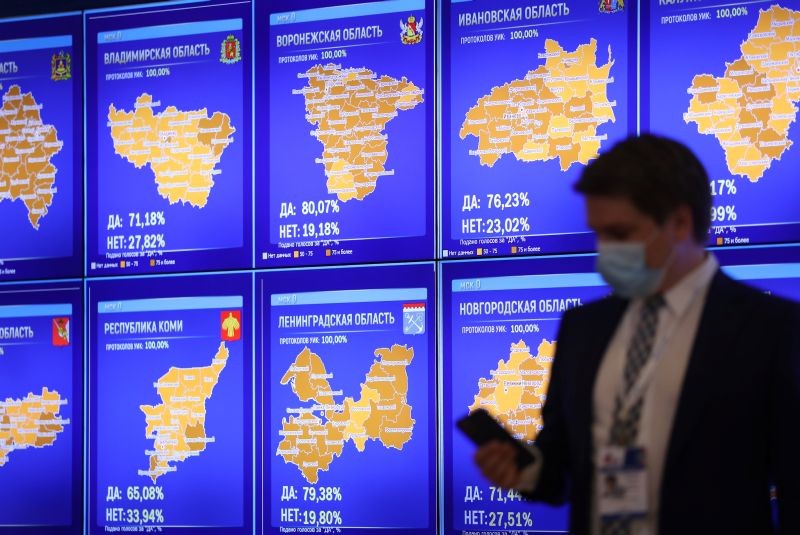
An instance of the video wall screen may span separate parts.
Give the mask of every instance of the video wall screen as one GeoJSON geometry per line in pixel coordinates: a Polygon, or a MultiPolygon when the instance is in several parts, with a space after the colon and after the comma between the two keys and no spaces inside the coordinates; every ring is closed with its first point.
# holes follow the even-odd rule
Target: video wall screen
{"type": "Polygon", "coordinates": [[[0,533],[96,534],[114,532],[250,534],[379,532],[391,535],[567,533],[568,508],[525,503],[518,494],[490,486],[471,462],[474,448],[455,428],[456,419],[484,407],[522,440],[536,440],[563,313],[612,293],[595,272],[596,243],[573,185],[588,164],[625,137],[647,131],[676,138],[694,150],[708,170],[713,206],[707,244],[727,275],[779,297],[800,301],[800,205],[797,201],[800,7],[795,0],[693,2],[534,0],[178,0],[12,19],[0,17],[0,501],[0,533]]]}

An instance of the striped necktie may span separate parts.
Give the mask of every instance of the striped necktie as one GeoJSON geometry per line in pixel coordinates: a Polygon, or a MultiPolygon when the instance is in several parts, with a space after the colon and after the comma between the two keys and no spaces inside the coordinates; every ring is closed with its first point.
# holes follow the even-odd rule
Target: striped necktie
{"type": "MultiPolygon", "coordinates": [[[[624,371],[622,396],[617,396],[615,401],[614,416],[610,436],[610,445],[629,447],[634,445],[638,435],[644,396],[640,396],[633,404],[627,412],[623,414],[623,402],[633,388],[646,364],[650,360],[658,324],[659,311],[665,303],[662,294],[655,294],[644,301],[639,320],[627,352],[627,357],[624,371]]],[[[601,535],[629,535],[631,531],[630,519],[626,516],[602,521],[601,530],[601,535]]]]}

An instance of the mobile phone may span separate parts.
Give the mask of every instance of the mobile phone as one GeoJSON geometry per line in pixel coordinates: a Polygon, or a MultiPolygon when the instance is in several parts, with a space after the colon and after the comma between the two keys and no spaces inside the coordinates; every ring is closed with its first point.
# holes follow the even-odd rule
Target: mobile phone
{"type": "Polygon", "coordinates": [[[517,453],[517,464],[520,469],[536,461],[534,456],[522,442],[516,439],[495,419],[485,409],[477,409],[468,415],[460,419],[456,423],[457,427],[479,447],[491,441],[496,440],[509,443],[513,445],[517,453]]]}

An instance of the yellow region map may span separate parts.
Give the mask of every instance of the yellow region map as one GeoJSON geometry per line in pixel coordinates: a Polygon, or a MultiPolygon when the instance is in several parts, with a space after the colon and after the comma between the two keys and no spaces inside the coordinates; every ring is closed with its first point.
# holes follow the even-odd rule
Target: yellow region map
{"type": "Polygon", "coordinates": [[[207,109],[182,111],[173,106],[169,106],[159,113],[154,113],[153,109],[161,106],[160,101],[154,101],[150,94],[144,93],[136,99],[134,111],[118,110],[112,103],[109,107],[108,122],[116,153],[139,169],[149,164],[154,176],[158,194],[172,204],[182,202],[201,209],[205,206],[215,182],[213,177],[221,173],[217,166],[225,149],[233,142],[232,134],[237,130],[231,125],[230,117],[222,112],[215,112],[209,117],[207,109]]]}
{"type": "Polygon", "coordinates": [[[292,390],[301,402],[314,402],[311,408],[289,409],[290,417],[283,418],[279,434],[282,438],[276,453],[287,463],[296,465],[308,483],[318,483],[320,471],[327,471],[335,458],[341,455],[347,442],[352,441],[358,452],[364,452],[368,440],[377,440],[386,447],[401,450],[411,438],[415,421],[411,415],[412,408],[407,402],[408,382],[407,367],[414,358],[414,348],[396,344],[388,348],[380,348],[374,351],[375,358],[361,386],[360,398],[349,397],[336,401],[342,393],[333,390],[329,380],[333,378],[333,373],[328,372],[322,358],[307,347],[300,352],[281,380],[282,385],[291,384],[292,390]]]}
{"type": "Polygon", "coordinates": [[[56,129],[53,125],[44,124],[41,116],[42,104],[38,104],[31,92],[23,93],[19,85],[11,85],[2,97],[3,103],[0,113],[0,202],[7,199],[12,201],[19,200],[27,207],[28,219],[34,229],[38,231],[41,218],[47,214],[57,190],[54,186],[57,169],[51,162],[52,158],[63,149],[63,141],[59,140],[56,129]]]}
{"type": "Polygon", "coordinates": [[[752,182],[757,182],[771,166],[793,143],[789,138],[789,126],[796,121],[798,109],[796,105],[800,100],[800,12],[775,5],[760,11],[757,23],[740,46],[741,56],[732,62],[726,62],[724,76],[718,77],[708,74],[697,74],[687,92],[691,95],[688,111],[683,115],[686,124],[695,123],[700,134],[713,135],[719,142],[725,154],[727,167],[731,174],[745,177],[752,182]]]}
{"type": "Polygon", "coordinates": [[[331,64],[317,65],[297,76],[308,79],[307,87],[292,92],[304,95],[307,121],[318,128],[311,133],[323,144],[323,156],[315,161],[324,165],[328,193],[337,195],[339,201],[362,200],[375,190],[379,176],[393,175],[395,171],[386,169],[388,137],[384,132],[386,125],[402,111],[410,110],[423,102],[423,90],[403,77],[399,80],[386,75],[379,76],[367,68],[344,68],[331,64]]]}
{"type": "Polygon", "coordinates": [[[459,133],[461,140],[474,135],[478,140],[477,149],[468,151],[470,155],[478,155],[481,165],[492,167],[504,154],[513,154],[517,160],[525,162],[547,161],[558,158],[563,172],[576,163],[586,164],[598,155],[601,143],[608,135],[598,135],[598,127],[608,122],[617,121],[613,109],[617,102],[608,100],[607,87],[614,80],[609,74],[614,63],[609,45],[607,63],[598,66],[596,39],[578,46],[574,52],[565,51],[556,40],[546,39],[544,52],[538,54],[539,60],[544,59],[544,64],[529,72],[522,78],[494,87],[488,95],[484,95],[467,112],[459,133]]]}
{"type": "Polygon", "coordinates": [[[46,447],[54,444],[58,435],[70,421],[60,418],[60,406],[66,404],[68,400],[62,399],[58,391],[50,391],[47,387],[43,387],[41,394],[28,393],[26,397],[19,399],[7,398],[0,402],[0,467],[4,466],[9,460],[10,453],[17,450],[46,447]]]}
{"type": "Polygon", "coordinates": [[[536,437],[542,426],[541,410],[546,398],[553,358],[556,344],[545,339],[538,346],[536,355],[532,354],[529,347],[524,340],[511,344],[509,359],[498,361],[497,368],[490,371],[490,378],[481,378],[478,382],[479,391],[469,408],[470,412],[482,407],[502,423],[517,439],[531,441],[536,437]]]}
{"type": "Polygon", "coordinates": [[[138,474],[150,477],[154,484],[160,476],[177,471],[174,463],[184,461],[188,458],[198,456],[214,438],[207,436],[205,425],[206,413],[206,402],[211,396],[221,373],[226,366],[229,352],[223,341],[219,347],[209,366],[202,367],[182,368],[171,367],[154,385],[163,403],[155,406],[141,405],[140,408],[145,415],[147,439],[154,439],[154,451],[146,452],[149,457],[149,470],[139,470],[138,474]]]}

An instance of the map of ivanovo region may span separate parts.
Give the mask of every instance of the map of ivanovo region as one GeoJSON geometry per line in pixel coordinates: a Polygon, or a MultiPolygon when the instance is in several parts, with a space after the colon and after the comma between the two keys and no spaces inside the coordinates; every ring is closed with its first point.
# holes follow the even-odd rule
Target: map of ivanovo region
{"type": "Polygon", "coordinates": [[[471,136],[478,139],[477,149],[469,150],[469,154],[478,156],[481,164],[491,167],[505,154],[513,154],[517,160],[525,162],[546,161],[558,158],[561,170],[566,171],[575,163],[586,164],[597,156],[600,148],[607,135],[598,133],[598,128],[605,123],[617,121],[613,110],[617,101],[608,101],[607,89],[614,79],[609,75],[614,64],[609,44],[607,62],[599,66],[597,59],[597,40],[591,39],[589,43],[579,45],[574,52],[566,51],[556,40],[546,39],[544,52],[538,54],[538,59],[544,60],[544,64],[528,72],[524,77],[493,88],[490,93],[479,98],[466,114],[459,133],[461,140],[471,136]]]}

